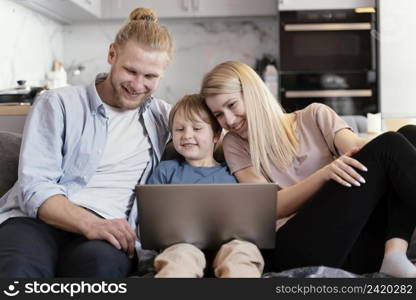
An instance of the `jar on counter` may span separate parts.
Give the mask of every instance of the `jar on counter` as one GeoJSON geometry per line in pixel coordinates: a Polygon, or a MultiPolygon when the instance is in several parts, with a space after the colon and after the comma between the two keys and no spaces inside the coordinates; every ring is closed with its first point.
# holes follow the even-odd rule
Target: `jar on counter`
{"type": "Polygon", "coordinates": [[[67,74],[65,70],[62,62],[54,59],[53,64],[52,71],[48,72],[46,75],[46,86],[48,89],[52,89],[67,86],[67,74]]]}

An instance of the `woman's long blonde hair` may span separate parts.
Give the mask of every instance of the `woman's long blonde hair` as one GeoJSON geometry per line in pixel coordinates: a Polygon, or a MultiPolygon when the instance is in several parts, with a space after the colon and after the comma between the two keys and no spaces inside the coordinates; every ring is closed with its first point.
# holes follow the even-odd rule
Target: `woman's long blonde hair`
{"type": "Polygon", "coordinates": [[[174,48],[173,41],[169,32],[166,27],[157,23],[157,17],[151,9],[143,8],[136,8],[129,14],[129,22],[120,29],[115,38],[114,44],[118,46],[123,46],[127,41],[132,39],[138,43],[142,47],[146,50],[154,50],[164,52],[167,54],[168,63],[172,59],[174,48]]]}
{"type": "Polygon", "coordinates": [[[284,112],[282,108],[261,79],[254,70],[245,64],[233,61],[227,61],[217,66],[204,76],[201,92],[205,97],[221,94],[241,93],[243,98],[246,113],[246,117],[248,128],[248,137],[252,164],[255,170],[258,174],[262,174],[262,169],[270,175],[270,161],[278,170],[284,170],[292,163],[298,148],[299,143],[295,133],[293,124],[284,112]]]}

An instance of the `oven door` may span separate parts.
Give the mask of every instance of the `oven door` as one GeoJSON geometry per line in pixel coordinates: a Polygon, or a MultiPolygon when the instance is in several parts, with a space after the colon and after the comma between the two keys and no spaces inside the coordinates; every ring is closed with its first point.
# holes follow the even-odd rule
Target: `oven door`
{"type": "Polygon", "coordinates": [[[289,74],[285,73],[281,74],[281,83],[280,96],[281,104],[286,111],[290,112],[301,109],[314,102],[324,103],[332,108],[340,115],[364,115],[369,112],[374,113],[378,111],[378,105],[376,91],[376,77],[375,72],[338,72],[336,73],[313,73],[301,74],[295,73],[289,74]]]}
{"type": "Polygon", "coordinates": [[[362,13],[358,14],[353,11],[345,11],[320,12],[312,11],[305,12],[293,11],[281,12],[280,16],[281,20],[280,29],[280,69],[286,71],[298,71],[302,72],[309,71],[354,70],[370,70],[375,69],[375,43],[371,31],[374,27],[374,15],[370,13],[362,13]]]}

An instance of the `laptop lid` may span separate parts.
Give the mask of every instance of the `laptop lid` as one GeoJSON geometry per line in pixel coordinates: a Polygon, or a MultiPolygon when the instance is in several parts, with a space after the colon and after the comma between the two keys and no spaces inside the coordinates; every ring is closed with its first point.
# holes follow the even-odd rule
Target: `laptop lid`
{"type": "Polygon", "coordinates": [[[223,244],[233,239],[240,239],[252,242],[262,249],[275,248],[275,232],[277,185],[268,183],[262,184],[176,184],[154,185],[137,185],[136,190],[138,202],[139,218],[139,233],[143,249],[164,249],[176,243],[190,243],[201,249],[217,249],[223,244]]]}

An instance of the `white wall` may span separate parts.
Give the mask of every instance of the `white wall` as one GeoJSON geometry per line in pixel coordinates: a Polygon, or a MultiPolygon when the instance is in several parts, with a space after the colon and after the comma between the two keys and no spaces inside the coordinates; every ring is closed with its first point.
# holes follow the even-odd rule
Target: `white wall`
{"type": "Polygon", "coordinates": [[[377,34],[380,41],[380,97],[381,111],[384,118],[395,117],[416,117],[416,36],[414,31],[416,28],[416,21],[415,17],[416,7],[416,0],[380,0],[379,10],[380,16],[380,32],[377,34]]]}
{"type": "Polygon", "coordinates": [[[43,85],[44,81],[45,73],[51,69],[53,59],[63,60],[63,26],[39,14],[8,0],[0,0],[0,34],[1,38],[0,55],[0,90],[17,86],[16,81],[22,79],[27,80],[27,83],[34,86],[43,85]]]}
{"type": "MultiPolygon", "coordinates": [[[[239,60],[254,66],[256,58],[261,58],[264,53],[276,55],[278,46],[277,33],[278,29],[276,20],[272,17],[260,17],[262,18],[228,19],[191,19],[159,20],[162,24],[167,25],[174,39],[176,46],[176,52],[173,61],[155,94],[166,101],[173,103],[185,94],[198,92],[203,75],[217,64],[226,60],[239,60]]],[[[92,81],[96,73],[109,70],[106,58],[109,45],[113,40],[118,29],[122,26],[122,22],[110,21],[100,22],[72,25],[65,27],[64,43],[65,55],[65,63],[66,67],[82,64],[87,68],[78,76],[69,75],[68,79],[71,84],[84,84],[92,81]]]]}

